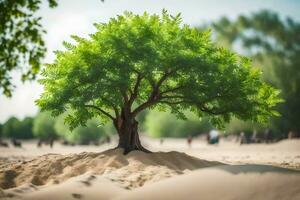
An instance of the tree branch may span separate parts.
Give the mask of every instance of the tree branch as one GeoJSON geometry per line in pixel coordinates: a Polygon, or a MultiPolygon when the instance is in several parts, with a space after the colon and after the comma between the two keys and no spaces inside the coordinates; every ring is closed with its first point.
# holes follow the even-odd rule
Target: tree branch
{"type": "Polygon", "coordinates": [[[115,120],[115,118],[107,112],[100,108],[94,105],[89,105],[85,104],[84,106],[90,108],[96,109],[97,110],[108,117],[113,120],[115,120]]]}
{"type": "Polygon", "coordinates": [[[184,103],[190,103],[184,100],[173,102],[161,100],[162,101],[158,101],[158,103],[166,103],[164,104],[174,105],[184,103]]]}
{"type": "Polygon", "coordinates": [[[214,115],[220,115],[225,114],[231,111],[235,111],[233,110],[227,110],[229,109],[225,110],[227,109],[223,110],[217,111],[213,109],[209,109],[204,106],[203,106],[199,108],[201,111],[214,115]]]}
{"type": "Polygon", "coordinates": [[[142,104],[138,107],[131,113],[134,118],[138,113],[147,108],[155,104],[156,103],[158,102],[156,101],[148,101],[142,104]]]}
{"type": "Polygon", "coordinates": [[[171,74],[176,72],[177,70],[177,68],[176,68],[172,70],[170,69],[167,71],[165,73],[160,79],[160,81],[159,79],[156,85],[156,89],[160,89],[159,88],[162,84],[171,74]]]}
{"type": "Polygon", "coordinates": [[[138,93],[138,89],[140,85],[142,79],[142,75],[139,73],[138,72],[137,79],[137,80],[133,90],[131,94],[131,96],[129,100],[129,105],[131,106],[134,101],[137,97],[138,93]]]}
{"type": "Polygon", "coordinates": [[[185,86],[182,85],[174,88],[171,88],[160,93],[161,94],[165,94],[170,92],[174,92],[185,87],[185,86]]]}
{"type": "Polygon", "coordinates": [[[151,84],[153,89],[147,101],[143,103],[139,106],[131,113],[134,118],[138,113],[147,108],[157,103],[158,103],[161,98],[161,95],[159,91],[159,88],[166,79],[173,73],[177,71],[176,67],[174,70],[170,70],[166,71],[164,75],[158,80],[156,84],[150,81],[150,85],[151,84]]]}
{"type": "Polygon", "coordinates": [[[128,102],[128,97],[126,93],[127,92],[125,92],[120,89],[120,93],[122,94],[124,101],[127,105],[128,102]]]}
{"type": "Polygon", "coordinates": [[[165,95],[166,96],[161,96],[160,100],[161,99],[183,99],[186,97],[179,95],[175,95],[171,96],[165,95]]]}

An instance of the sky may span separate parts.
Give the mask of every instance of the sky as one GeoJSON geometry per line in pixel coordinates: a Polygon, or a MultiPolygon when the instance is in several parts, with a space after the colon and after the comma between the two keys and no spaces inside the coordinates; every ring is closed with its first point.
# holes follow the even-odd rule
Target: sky
{"type": "MultiPolygon", "coordinates": [[[[63,49],[62,42],[67,41],[71,42],[70,35],[77,35],[86,37],[95,31],[92,23],[99,22],[108,22],[110,18],[123,13],[125,11],[130,11],[137,14],[141,14],[146,11],[151,14],[155,13],[160,14],[162,9],[166,9],[172,14],[176,14],[180,12],[184,23],[194,26],[217,19],[224,15],[232,19],[241,14],[248,14],[263,9],[269,9],[277,12],[284,18],[288,16],[299,22],[300,20],[300,0],[207,0],[105,0],[104,4],[101,0],[58,0],[58,7],[52,9],[48,8],[48,4],[46,0],[42,0],[42,5],[41,9],[37,14],[43,17],[42,23],[47,32],[44,38],[46,42],[46,46],[48,50],[43,63],[51,63],[55,57],[53,51],[63,49]]],[[[43,90],[42,86],[35,81],[23,83],[18,80],[18,73],[14,73],[13,79],[16,86],[11,99],[0,95],[0,123],[4,123],[10,116],[15,116],[21,119],[27,116],[33,116],[39,111],[34,101],[39,97],[43,90]]]]}

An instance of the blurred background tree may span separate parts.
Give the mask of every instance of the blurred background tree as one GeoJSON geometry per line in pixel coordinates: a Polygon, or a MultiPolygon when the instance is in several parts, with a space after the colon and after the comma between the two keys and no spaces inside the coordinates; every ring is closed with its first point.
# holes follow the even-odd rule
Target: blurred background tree
{"type": "Polygon", "coordinates": [[[40,139],[47,140],[52,139],[57,137],[57,135],[56,131],[54,127],[55,123],[55,118],[51,116],[49,112],[41,112],[39,113],[38,113],[34,120],[33,125],[33,133],[35,137],[40,139]]]}
{"type": "Polygon", "coordinates": [[[160,112],[157,110],[151,110],[146,117],[145,122],[145,130],[150,136],[155,137],[186,137],[190,135],[194,136],[209,132],[213,128],[208,119],[204,118],[201,120],[194,114],[190,112],[185,113],[187,120],[178,119],[175,115],[168,112],[160,112]]]}
{"type": "Polygon", "coordinates": [[[247,55],[252,57],[257,66],[263,70],[263,79],[276,87],[281,89],[281,95],[285,102],[278,105],[277,108],[281,113],[281,117],[271,120],[272,125],[277,133],[288,135],[287,134],[290,130],[300,133],[300,45],[300,23],[293,21],[290,17],[284,20],[279,17],[278,14],[268,10],[263,10],[248,16],[241,15],[237,19],[232,21],[225,17],[212,24],[215,34],[216,39],[220,44],[229,46],[234,49],[247,55]]]}
{"type": "Polygon", "coordinates": [[[15,138],[17,136],[18,138],[19,130],[19,123],[20,123],[18,119],[15,117],[11,117],[11,118],[7,120],[3,127],[3,135],[4,137],[15,138]]]}
{"type": "MultiPolygon", "coordinates": [[[[42,1],[38,0],[1,0],[0,3],[0,73],[0,93],[10,97],[13,89],[13,85],[11,81],[12,77],[12,72],[18,69],[22,74],[22,81],[35,79],[36,76],[40,69],[42,58],[44,58],[46,51],[43,35],[46,31],[42,28],[41,21],[41,17],[36,16],[36,13],[40,8],[42,1]]],[[[48,0],[50,8],[58,6],[56,0],[48,0]]]]}
{"type": "Polygon", "coordinates": [[[33,126],[33,120],[35,120],[31,117],[27,117],[25,118],[21,121],[20,122],[20,134],[21,138],[19,139],[32,139],[33,137],[33,130],[32,132],[33,126]]]}
{"type": "Polygon", "coordinates": [[[258,136],[263,137],[262,134],[265,130],[266,128],[267,127],[261,124],[250,121],[244,121],[234,118],[234,120],[233,118],[229,124],[228,123],[225,129],[225,135],[238,135],[242,132],[243,132],[248,136],[252,135],[253,133],[253,131],[255,131],[260,135],[258,136]]]}
{"type": "Polygon", "coordinates": [[[57,119],[54,126],[55,130],[59,136],[70,143],[74,143],[86,145],[91,143],[92,142],[96,142],[100,139],[111,134],[104,127],[100,126],[99,125],[98,121],[94,119],[88,121],[86,125],[87,126],[82,126],[78,127],[71,131],[70,130],[68,126],[64,122],[65,115],[60,115],[57,119]]]}
{"type": "Polygon", "coordinates": [[[3,136],[3,124],[0,124],[0,138],[4,137],[3,136]]]}
{"type": "Polygon", "coordinates": [[[27,117],[21,121],[14,117],[11,117],[3,126],[3,136],[5,137],[17,139],[29,139],[33,138],[32,128],[33,126],[33,118],[29,117],[27,117]]]}

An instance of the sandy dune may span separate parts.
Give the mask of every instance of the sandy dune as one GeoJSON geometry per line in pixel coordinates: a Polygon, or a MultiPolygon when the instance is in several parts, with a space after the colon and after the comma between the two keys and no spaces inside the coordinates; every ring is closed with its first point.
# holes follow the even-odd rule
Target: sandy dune
{"type": "Polygon", "coordinates": [[[190,199],[268,199],[272,200],[291,199],[300,199],[300,174],[299,170],[294,170],[264,165],[254,165],[250,163],[268,164],[298,169],[300,154],[299,148],[300,140],[291,140],[269,145],[256,145],[238,146],[232,143],[222,143],[218,146],[205,146],[201,143],[193,143],[193,148],[187,148],[183,140],[173,140],[161,146],[156,142],[149,142],[154,150],[160,148],[164,151],[150,154],[135,151],[124,156],[122,150],[118,149],[99,152],[88,152],[76,153],[76,147],[70,152],[66,151],[65,154],[58,154],[62,147],[55,148],[55,153],[38,156],[31,156],[37,152],[24,150],[29,149],[27,145],[21,152],[21,149],[4,149],[11,154],[0,154],[2,161],[0,165],[0,187],[5,190],[0,190],[0,199],[55,200],[82,199],[117,200],[124,199],[128,200],[141,199],[161,199],[165,200],[190,199]],[[26,158],[19,160],[4,161],[10,155],[23,156],[26,158]],[[167,151],[173,146],[175,150],[187,152],[167,151]],[[228,165],[242,163],[248,165],[228,165]],[[289,163],[287,165],[281,163],[289,163]]]}
{"type": "Polygon", "coordinates": [[[13,199],[36,200],[72,200],[76,199],[99,200],[108,200],[120,195],[122,195],[128,191],[119,187],[111,181],[100,176],[95,175],[91,175],[89,172],[85,174],[75,177],[71,178],[64,182],[60,184],[48,186],[43,186],[37,187],[31,184],[26,184],[16,188],[12,189],[6,190],[4,196],[8,199],[13,199]]]}
{"type": "Polygon", "coordinates": [[[258,165],[245,165],[229,166],[224,166],[213,167],[197,170],[188,174],[171,178],[160,182],[142,187],[120,196],[115,199],[122,200],[140,200],[142,196],[144,200],[181,200],[185,199],[194,200],[204,199],[206,200],[215,199],[230,200],[235,199],[242,200],[300,200],[300,173],[280,168],[276,168],[268,166],[258,165]]]}
{"type": "Polygon", "coordinates": [[[62,155],[50,154],[38,157],[30,161],[24,161],[7,165],[0,170],[0,187],[6,189],[22,185],[26,183],[31,183],[35,185],[56,184],[60,183],[72,177],[80,175],[85,173],[90,172],[96,175],[101,175],[106,178],[116,182],[122,187],[128,189],[134,188],[142,186],[147,182],[153,182],[179,174],[182,174],[189,171],[205,167],[213,166],[223,164],[218,162],[201,160],[187,155],[183,153],[175,152],[161,152],[150,154],[137,151],[132,152],[125,156],[120,148],[115,150],[108,150],[101,153],[85,153],[66,155],[62,155]]]}

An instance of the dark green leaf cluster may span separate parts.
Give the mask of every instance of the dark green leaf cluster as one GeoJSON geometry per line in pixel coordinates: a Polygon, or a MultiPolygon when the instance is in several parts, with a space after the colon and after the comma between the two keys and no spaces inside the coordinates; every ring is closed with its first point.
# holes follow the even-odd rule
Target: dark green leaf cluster
{"type": "MultiPolygon", "coordinates": [[[[44,31],[41,25],[41,17],[36,17],[35,12],[39,10],[41,2],[40,0],[1,0],[0,3],[0,92],[7,96],[11,96],[13,85],[11,81],[11,72],[16,69],[22,69],[22,81],[34,79],[40,68],[42,58],[44,57],[46,50],[43,38],[44,31]]],[[[49,6],[53,7],[57,6],[56,0],[49,0],[49,6]]]]}
{"type": "Polygon", "coordinates": [[[26,119],[20,120],[14,117],[12,117],[6,121],[3,125],[2,132],[2,136],[0,133],[0,136],[11,138],[20,139],[29,139],[33,138],[33,130],[32,132],[33,124],[33,118],[29,117],[24,118],[26,119]]]}
{"type": "Polygon", "coordinates": [[[70,132],[69,128],[64,122],[65,115],[60,115],[56,120],[55,125],[54,127],[56,131],[58,136],[71,143],[85,144],[89,144],[90,142],[94,142],[99,140],[101,138],[105,138],[103,137],[109,135],[107,134],[105,128],[107,127],[99,126],[99,121],[95,120],[97,119],[89,120],[86,124],[86,126],[82,126],[75,129],[71,132],[70,132]]]}
{"type": "Polygon", "coordinates": [[[77,44],[65,43],[66,51],[57,52],[56,60],[45,68],[42,73],[43,77],[40,81],[45,90],[37,103],[43,110],[51,110],[53,115],[58,115],[70,109],[74,111],[67,117],[67,122],[74,128],[79,125],[84,125],[89,119],[99,115],[103,119],[117,119],[121,113],[128,113],[133,118],[144,109],[155,108],[162,110],[169,109],[180,118],[185,118],[184,110],[189,110],[200,117],[209,115],[215,124],[220,125],[234,116],[241,119],[247,119],[264,122],[271,116],[278,115],[272,108],[280,101],[278,97],[278,91],[261,81],[259,70],[252,68],[250,60],[215,45],[210,39],[210,31],[201,31],[181,23],[180,15],[171,16],[164,10],[162,16],[146,14],[138,15],[127,13],[112,19],[107,23],[94,24],[98,30],[87,39],[73,36],[77,44]]]}
{"type": "Polygon", "coordinates": [[[36,117],[34,118],[33,129],[33,133],[35,137],[41,139],[45,140],[54,139],[58,136],[54,127],[55,123],[55,118],[53,118],[49,112],[40,112],[42,113],[38,113],[36,117]]]}

